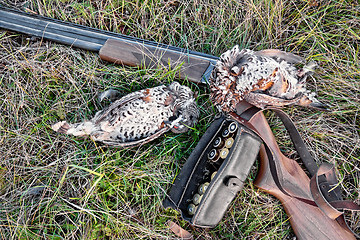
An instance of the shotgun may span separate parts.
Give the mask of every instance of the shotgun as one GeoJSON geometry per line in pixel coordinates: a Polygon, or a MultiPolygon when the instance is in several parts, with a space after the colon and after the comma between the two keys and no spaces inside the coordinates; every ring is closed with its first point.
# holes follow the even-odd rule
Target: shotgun
{"type": "MultiPolygon", "coordinates": [[[[198,83],[208,83],[209,76],[218,57],[194,51],[132,37],[61,21],[22,12],[0,6],[0,28],[18,32],[28,35],[91,51],[98,52],[101,59],[118,64],[148,68],[178,69],[177,76],[182,79],[186,79],[198,83]]],[[[279,186],[274,180],[271,171],[271,166],[267,152],[263,145],[260,149],[260,169],[254,184],[279,199],[289,216],[291,225],[299,239],[355,239],[354,235],[345,227],[338,222],[328,217],[319,208],[297,200],[290,195],[286,194],[280,188],[284,187],[287,192],[294,190],[296,195],[309,199],[313,198],[310,192],[310,179],[304,172],[296,161],[287,158],[282,154],[277,146],[270,129],[264,116],[261,112],[251,119],[248,119],[250,124],[257,129],[264,140],[269,142],[276,160],[277,171],[283,185],[279,186]]],[[[227,119],[215,121],[213,126],[207,134],[203,136],[198,145],[203,145],[198,148],[198,152],[192,155],[198,158],[207,148],[220,127],[230,127],[236,117],[231,120],[227,119]]],[[[259,140],[244,126],[238,123],[236,128],[244,130],[251,140],[258,144],[259,140]]],[[[240,190],[236,179],[226,178],[227,183],[235,187],[236,191],[240,190]]],[[[229,163],[237,160],[241,154],[237,153],[236,158],[227,158],[223,161],[229,163]]],[[[167,206],[176,208],[179,206],[168,199],[167,206]]],[[[251,155],[256,156],[258,150],[256,146],[251,155]]],[[[176,185],[176,180],[174,187],[180,189],[184,186],[176,185]]],[[[180,181],[187,183],[189,179],[180,179],[180,181]]],[[[199,160],[195,159],[192,164],[197,164],[199,160]]]]}
{"type": "Polygon", "coordinates": [[[0,6],[0,28],[18,32],[35,37],[52,41],[78,48],[99,53],[100,58],[106,61],[129,66],[138,66],[144,68],[179,69],[177,76],[181,79],[187,79],[194,82],[206,83],[210,76],[213,66],[218,58],[214,56],[203,53],[163,44],[120,34],[57,20],[37,15],[30,14],[0,6]]]}

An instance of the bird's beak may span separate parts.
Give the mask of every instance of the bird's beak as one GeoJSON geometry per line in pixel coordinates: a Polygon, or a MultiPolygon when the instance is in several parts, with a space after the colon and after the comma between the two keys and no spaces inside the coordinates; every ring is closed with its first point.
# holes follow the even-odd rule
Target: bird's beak
{"type": "Polygon", "coordinates": [[[330,112],[331,110],[329,106],[320,102],[313,102],[309,104],[309,107],[313,108],[317,110],[330,112]]]}

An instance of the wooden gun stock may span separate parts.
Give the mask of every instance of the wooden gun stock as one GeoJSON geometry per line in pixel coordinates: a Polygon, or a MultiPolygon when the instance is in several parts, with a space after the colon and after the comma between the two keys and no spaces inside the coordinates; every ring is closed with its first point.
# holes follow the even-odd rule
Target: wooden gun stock
{"type": "MultiPolygon", "coordinates": [[[[263,145],[260,150],[260,169],[254,183],[256,186],[279,199],[290,219],[291,225],[296,235],[300,239],[305,239],[330,240],[328,239],[344,240],[355,239],[354,235],[345,227],[343,227],[335,220],[333,220],[327,216],[317,207],[308,204],[293,197],[287,195],[281,191],[275,182],[271,173],[269,160],[265,149],[263,145]]],[[[274,156],[278,175],[281,185],[287,192],[293,195],[308,199],[312,199],[310,188],[310,179],[295,160],[289,159],[282,154],[278,146],[271,130],[263,114],[259,113],[249,121],[258,131],[262,137],[268,144],[270,148],[274,151],[273,156],[274,156]]]]}
{"type": "Polygon", "coordinates": [[[207,81],[208,77],[212,70],[211,63],[216,61],[206,57],[196,56],[164,48],[159,48],[155,46],[147,46],[138,42],[130,42],[113,39],[108,39],[99,52],[100,58],[106,61],[129,66],[138,66],[149,69],[164,69],[166,70],[179,68],[179,73],[178,77],[181,79],[187,79],[194,82],[202,82],[207,81]]]}

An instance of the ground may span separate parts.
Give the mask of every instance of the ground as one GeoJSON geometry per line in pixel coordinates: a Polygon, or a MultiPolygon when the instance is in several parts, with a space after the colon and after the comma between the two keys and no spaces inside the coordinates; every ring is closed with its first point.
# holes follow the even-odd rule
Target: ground
{"type": "MultiPolygon", "coordinates": [[[[97,94],[112,87],[125,94],[147,87],[151,87],[176,80],[175,74],[168,74],[160,70],[142,70],[114,65],[100,60],[97,54],[26,36],[0,29],[0,154],[0,238],[8,239],[163,239],[176,237],[168,228],[167,223],[170,219],[191,232],[196,239],[292,239],[294,235],[285,212],[278,200],[253,186],[258,167],[256,163],[244,187],[218,226],[213,229],[196,228],[183,221],[176,211],[162,208],[162,203],[180,169],[217,112],[209,100],[209,91],[203,86],[186,81],[181,82],[198,92],[197,101],[201,110],[200,120],[193,130],[182,134],[167,133],[155,141],[140,147],[128,149],[111,148],[86,138],[71,137],[53,132],[49,126],[59,121],[75,122],[90,118],[107,104],[97,102],[97,94]]],[[[278,0],[220,1],[200,0],[194,1],[146,0],[122,1],[118,0],[86,1],[54,0],[32,1],[2,0],[3,5],[54,18],[207,53],[218,56],[235,45],[256,50],[275,48],[292,52],[318,64],[316,74],[308,81],[308,88],[317,92],[319,99],[330,106],[332,111],[324,112],[301,108],[289,107],[285,109],[294,121],[315,160],[319,163],[325,161],[335,164],[344,198],[359,201],[360,135],[360,65],[359,61],[360,25],[359,6],[357,1],[284,1],[278,0]]],[[[266,113],[283,153],[292,158],[298,158],[283,127],[272,113],[266,113]]],[[[359,227],[359,214],[347,213],[349,224],[359,227]]]]}

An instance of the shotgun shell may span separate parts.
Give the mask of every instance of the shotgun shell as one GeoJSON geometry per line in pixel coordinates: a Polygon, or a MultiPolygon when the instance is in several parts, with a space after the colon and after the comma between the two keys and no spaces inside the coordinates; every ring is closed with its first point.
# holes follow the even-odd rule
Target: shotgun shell
{"type": "Polygon", "coordinates": [[[228,127],[228,129],[230,133],[234,133],[237,129],[237,125],[236,122],[234,122],[230,123],[230,125],[228,127]]]}
{"type": "Polygon", "coordinates": [[[194,215],[196,211],[197,207],[193,204],[192,203],[187,206],[187,211],[189,215],[194,215]]]}
{"type": "Polygon", "coordinates": [[[221,148],[222,147],[224,142],[221,137],[218,137],[214,140],[213,147],[217,148],[221,148]]]}
{"type": "Polygon", "coordinates": [[[193,203],[196,205],[198,205],[200,202],[202,198],[202,195],[201,195],[197,193],[195,195],[194,193],[193,199],[193,203]]]}
{"type": "Polygon", "coordinates": [[[215,172],[213,172],[211,176],[211,180],[214,178],[217,172],[216,170],[215,172]]]}
{"type": "Polygon", "coordinates": [[[208,154],[208,159],[212,161],[218,157],[218,151],[217,153],[216,149],[212,149],[208,154]]]}
{"type": "Polygon", "coordinates": [[[208,154],[208,160],[212,162],[217,162],[219,158],[219,153],[216,149],[212,149],[208,154]]]}
{"type": "Polygon", "coordinates": [[[226,139],[225,142],[225,147],[227,148],[231,148],[234,142],[234,139],[230,137],[231,138],[226,139]]]}
{"type": "Polygon", "coordinates": [[[222,137],[226,138],[227,137],[230,135],[230,132],[228,128],[227,128],[225,129],[224,129],[222,133],[222,137]]]}
{"type": "Polygon", "coordinates": [[[206,191],[207,187],[209,186],[209,182],[204,182],[206,183],[201,184],[198,189],[198,193],[201,195],[203,195],[206,191]]]}
{"type": "Polygon", "coordinates": [[[220,154],[220,158],[225,159],[227,156],[229,152],[229,149],[227,148],[223,148],[220,152],[219,156],[220,154]]]}

